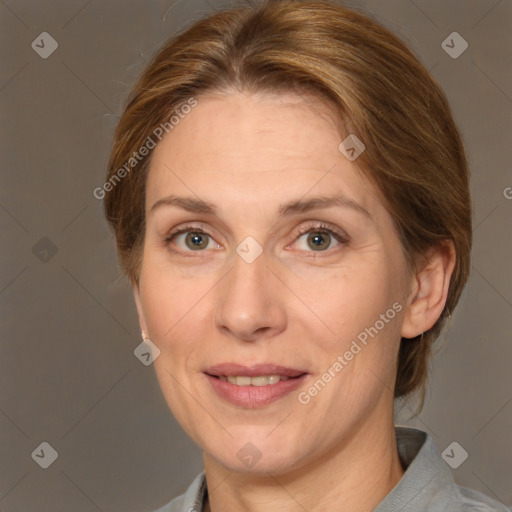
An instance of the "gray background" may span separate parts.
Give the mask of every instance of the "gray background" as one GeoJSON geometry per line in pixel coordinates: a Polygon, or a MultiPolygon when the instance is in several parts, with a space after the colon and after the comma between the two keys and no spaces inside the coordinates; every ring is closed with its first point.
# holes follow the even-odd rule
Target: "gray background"
{"type": "MultiPolygon", "coordinates": [[[[158,46],[176,31],[201,16],[228,3],[198,1],[2,0],[0,4],[2,62],[0,73],[2,190],[0,212],[5,255],[0,274],[3,329],[0,369],[0,510],[9,512],[50,511],[152,511],[184,490],[202,467],[200,453],[175,422],[162,397],[152,366],[145,367],[132,353],[141,341],[131,291],[118,271],[113,238],[102,217],[101,203],[92,196],[93,189],[103,183],[113,130],[127,91],[158,46]],[[40,57],[30,45],[45,30],[60,46],[47,60],[40,57]],[[45,470],[30,456],[43,441],[58,451],[58,459],[45,470]]],[[[474,243],[472,275],[449,330],[444,333],[434,363],[429,398],[419,418],[411,418],[413,406],[402,405],[397,419],[430,432],[441,452],[455,440],[470,454],[467,460],[453,472],[457,481],[512,505],[512,415],[511,328],[512,298],[511,239],[512,197],[511,148],[512,79],[511,40],[512,2],[508,0],[368,0],[353,2],[405,38],[446,91],[469,150],[474,200],[474,243]],[[470,46],[458,59],[451,58],[440,45],[453,30],[461,34],[470,46]]]]}

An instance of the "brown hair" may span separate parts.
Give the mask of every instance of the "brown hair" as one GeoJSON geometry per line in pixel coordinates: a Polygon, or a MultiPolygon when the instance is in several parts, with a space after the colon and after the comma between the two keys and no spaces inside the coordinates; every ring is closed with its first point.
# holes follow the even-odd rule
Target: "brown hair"
{"type": "Polygon", "coordinates": [[[159,129],[172,130],[171,116],[180,117],[185,106],[205,92],[239,90],[253,92],[306,91],[330,101],[348,133],[354,133],[367,147],[356,162],[377,186],[394,221],[405,253],[411,265],[431,247],[449,239],[454,243],[456,262],[443,315],[429,331],[414,339],[401,341],[395,397],[404,396],[418,390],[424,395],[432,344],[439,335],[445,320],[455,308],[469,273],[472,234],[468,168],[462,141],[444,93],[420,62],[401,40],[367,16],[329,1],[266,1],[257,8],[244,6],[217,13],[195,23],[185,32],[166,43],[149,64],[130,94],[126,107],[117,127],[107,173],[104,204],[106,217],[114,229],[122,268],[135,284],[138,280],[145,227],[145,180],[151,153],[140,149],[154,141],[159,129]]]}

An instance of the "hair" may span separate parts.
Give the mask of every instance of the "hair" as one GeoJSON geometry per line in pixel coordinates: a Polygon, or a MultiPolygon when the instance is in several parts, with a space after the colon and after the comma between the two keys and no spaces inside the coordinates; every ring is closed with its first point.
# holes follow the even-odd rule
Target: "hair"
{"type": "Polygon", "coordinates": [[[375,185],[393,220],[408,262],[413,266],[433,248],[451,240],[455,249],[456,259],[445,307],[439,319],[431,329],[414,339],[401,339],[394,397],[403,397],[419,391],[423,402],[433,341],[438,338],[446,319],[454,310],[469,274],[472,237],[468,166],[462,140],[444,93],[419,60],[400,39],[368,16],[330,1],[275,0],[265,2],[256,7],[238,7],[209,15],[170,40],[156,54],[132,89],[116,129],[104,189],[105,216],[114,229],[121,266],[132,282],[138,284],[145,230],[145,184],[151,153],[141,148],[155,146],[155,135],[173,128],[171,120],[181,118],[186,107],[205,93],[229,93],[234,90],[255,93],[297,92],[314,94],[328,101],[346,130],[362,140],[366,149],[357,159],[357,164],[375,185]]]}

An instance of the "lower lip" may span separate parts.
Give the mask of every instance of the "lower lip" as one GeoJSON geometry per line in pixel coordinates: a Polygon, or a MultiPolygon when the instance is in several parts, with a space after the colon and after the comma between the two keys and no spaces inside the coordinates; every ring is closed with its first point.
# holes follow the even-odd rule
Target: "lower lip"
{"type": "Polygon", "coordinates": [[[239,386],[212,376],[206,375],[214,390],[224,399],[231,403],[242,407],[251,408],[256,408],[265,406],[287,395],[298,388],[304,381],[308,374],[286,380],[280,380],[278,383],[264,386],[239,386]]]}

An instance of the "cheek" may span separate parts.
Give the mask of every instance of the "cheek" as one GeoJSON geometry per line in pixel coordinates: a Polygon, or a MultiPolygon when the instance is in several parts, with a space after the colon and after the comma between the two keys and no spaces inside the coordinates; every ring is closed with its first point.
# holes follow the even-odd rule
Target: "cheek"
{"type": "Polygon", "coordinates": [[[341,408],[357,416],[377,401],[383,392],[393,387],[400,336],[401,313],[403,306],[400,301],[400,281],[398,273],[391,272],[392,266],[383,259],[368,261],[363,266],[361,258],[358,263],[343,269],[337,269],[328,275],[323,270],[315,277],[304,272],[301,277],[302,289],[298,280],[296,289],[304,291],[310,311],[304,314],[304,308],[296,311],[295,320],[299,331],[306,334],[311,343],[307,349],[310,361],[315,361],[316,376],[311,385],[318,383],[315,389],[307,388],[304,400],[311,399],[314,408],[334,410],[341,408]]]}
{"type": "Polygon", "coordinates": [[[185,279],[181,276],[179,271],[167,268],[163,270],[148,257],[143,264],[140,280],[140,289],[144,315],[149,333],[153,342],[159,347],[163,356],[172,352],[173,356],[186,353],[192,350],[198,332],[204,323],[197,321],[197,316],[201,315],[202,299],[208,294],[208,287],[202,281],[185,279]]]}
{"type": "Polygon", "coordinates": [[[201,361],[201,344],[205,337],[205,322],[213,317],[211,311],[207,312],[207,296],[209,287],[204,283],[185,279],[175,270],[163,272],[148,259],[142,270],[140,280],[140,290],[145,320],[150,338],[160,350],[160,355],[154,362],[154,368],[164,397],[173,413],[189,434],[193,429],[190,421],[199,414],[194,408],[194,401],[190,401],[189,393],[200,397],[199,391],[195,390],[195,381],[201,361]]]}
{"type": "Polygon", "coordinates": [[[366,329],[372,326],[391,308],[390,314],[384,319],[395,319],[396,311],[392,309],[400,294],[394,277],[389,271],[384,261],[375,261],[364,264],[360,261],[358,265],[354,264],[330,270],[322,269],[311,269],[295,273],[290,283],[290,288],[296,291],[303,308],[296,310],[296,321],[322,329],[325,334],[322,339],[341,344],[349,342],[366,329]]]}

